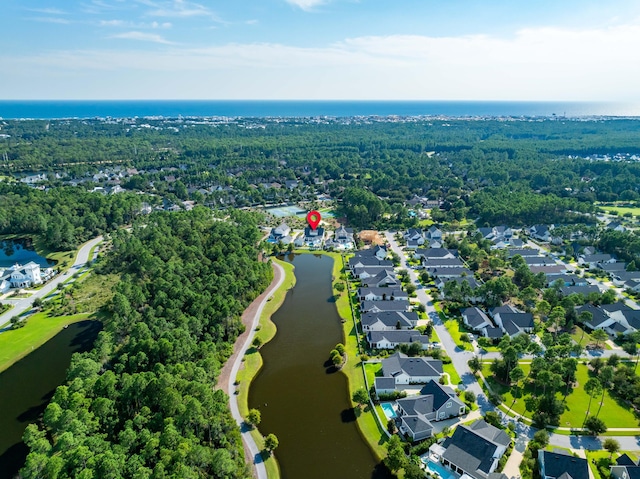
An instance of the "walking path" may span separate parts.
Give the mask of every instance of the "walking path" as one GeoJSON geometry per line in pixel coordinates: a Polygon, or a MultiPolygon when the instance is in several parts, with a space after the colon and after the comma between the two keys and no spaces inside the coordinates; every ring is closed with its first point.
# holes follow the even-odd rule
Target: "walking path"
{"type": "Polygon", "coordinates": [[[217,387],[225,391],[229,397],[231,413],[240,427],[246,458],[253,458],[253,463],[255,475],[258,479],[267,479],[267,472],[259,449],[251,434],[251,430],[246,424],[239,411],[235,382],[242,360],[251,344],[264,307],[273,292],[281,286],[285,277],[284,269],[275,262],[271,262],[274,270],[274,277],[268,288],[249,305],[242,315],[242,322],[245,326],[245,331],[239,336],[234,345],[234,353],[225,364],[219,375],[217,387]]]}
{"type": "Polygon", "coordinates": [[[6,324],[9,323],[12,317],[20,315],[26,311],[31,309],[33,302],[36,298],[43,298],[56,289],[58,284],[68,280],[75,274],[90,263],[89,258],[89,254],[94,246],[103,241],[103,237],[99,236],[83,244],[79,250],[72,266],[63,274],[56,276],[37,291],[36,289],[31,296],[11,302],[14,307],[0,316],[0,332],[6,324]]]}

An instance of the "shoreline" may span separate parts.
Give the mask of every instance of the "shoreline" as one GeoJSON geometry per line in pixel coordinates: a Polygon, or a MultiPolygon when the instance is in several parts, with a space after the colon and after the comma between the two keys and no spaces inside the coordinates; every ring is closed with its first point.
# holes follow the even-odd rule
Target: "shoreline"
{"type": "Polygon", "coordinates": [[[276,335],[276,327],[270,318],[283,302],[288,291],[295,283],[293,272],[293,265],[271,258],[274,275],[272,282],[262,294],[255,299],[243,314],[242,321],[246,328],[236,341],[233,354],[227,361],[221,370],[215,387],[224,391],[229,397],[230,409],[241,430],[246,460],[251,462],[255,477],[262,479],[278,479],[280,475],[278,463],[273,453],[265,461],[261,454],[264,438],[258,428],[248,428],[244,421],[248,411],[248,393],[251,382],[262,368],[262,359],[252,342],[255,337],[259,337],[264,345],[276,335]]]}

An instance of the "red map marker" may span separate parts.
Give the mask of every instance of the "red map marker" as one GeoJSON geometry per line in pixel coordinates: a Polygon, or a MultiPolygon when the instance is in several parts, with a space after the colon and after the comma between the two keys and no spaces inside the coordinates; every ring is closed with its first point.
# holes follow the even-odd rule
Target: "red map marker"
{"type": "Polygon", "coordinates": [[[316,229],[320,223],[321,219],[321,215],[318,211],[314,210],[313,210],[308,213],[306,218],[308,223],[312,229],[312,230],[316,230],[316,229]]]}

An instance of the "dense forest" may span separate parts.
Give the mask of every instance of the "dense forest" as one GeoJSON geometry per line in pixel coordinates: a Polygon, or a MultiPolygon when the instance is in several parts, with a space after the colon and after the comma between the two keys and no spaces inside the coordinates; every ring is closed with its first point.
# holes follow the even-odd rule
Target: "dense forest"
{"type": "Polygon", "coordinates": [[[269,265],[258,260],[259,233],[252,215],[235,211],[224,219],[214,219],[209,209],[197,208],[190,212],[174,213],[155,213],[134,224],[132,231],[119,230],[113,234],[113,249],[98,267],[98,274],[116,272],[123,276],[110,306],[112,316],[91,352],[74,356],[65,385],[59,387],[45,412],[40,426],[29,425],[24,438],[31,451],[21,472],[23,478],[242,478],[251,476],[245,463],[239,430],[229,412],[226,394],[213,388],[221,366],[231,353],[232,345],[242,328],[239,317],[250,301],[267,287],[272,275],[269,265]]]}
{"type": "MultiPolygon", "coordinates": [[[[0,125],[4,138],[0,139],[0,175],[23,175],[33,172],[65,172],[62,179],[49,174],[49,185],[56,186],[74,178],[89,190],[105,181],[91,176],[107,167],[136,168],[119,183],[126,189],[197,200],[204,203],[241,206],[306,199],[318,192],[328,192],[339,199],[347,186],[369,190],[384,202],[385,211],[402,213],[399,207],[416,195],[444,201],[443,220],[459,220],[468,213],[487,222],[498,221],[505,215],[481,192],[487,188],[497,188],[490,196],[517,190],[519,207],[518,221],[535,223],[553,211],[558,220],[570,220],[559,211],[587,211],[595,201],[636,201],[639,197],[640,164],[636,161],[640,152],[640,120],[631,119],[421,119],[383,120],[378,118],[330,119],[144,119],[95,120],[5,121],[0,125]],[[273,187],[273,183],[284,184],[288,180],[298,180],[300,185],[293,189],[273,187]]],[[[502,194],[504,200],[511,200],[514,195],[502,194]]]]}

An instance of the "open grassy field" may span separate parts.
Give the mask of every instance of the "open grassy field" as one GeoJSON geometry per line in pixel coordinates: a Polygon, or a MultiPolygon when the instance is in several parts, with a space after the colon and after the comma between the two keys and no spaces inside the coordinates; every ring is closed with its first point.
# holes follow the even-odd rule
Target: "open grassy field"
{"type": "Polygon", "coordinates": [[[606,206],[598,205],[598,209],[604,212],[617,212],[618,215],[622,217],[625,213],[631,213],[634,217],[640,215],[640,207],[634,207],[612,206],[606,206]]]}
{"type": "MultiPolygon", "coordinates": [[[[589,398],[582,388],[589,378],[588,367],[579,363],[576,375],[578,387],[569,392],[565,399],[566,410],[560,418],[559,427],[580,428],[583,423],[589,403],[589,398]]],[[[617,401],[606,391],[604,395],[603,404],[599,416],[609,428],[637,428],[639,423],[637,419],[627,406],[617,401]]],[[[514,389],[495,381],[491,376],[488,363],[484,363],[483,368],[483,374],[494,391],[500,393],[504,398],[504,405],[516,412],[531,419],[532,412],[526,411],[525,398],[534,392],[533,386],[527,384],[522,394],[516,394],[515,403],[513,393],[514,389]]],[[[600,402],[600,395],[591,401],[590,410],[590,415],[596,415],[600,402]]],[[[519,363],[526,376],[530,370],[530,365],[525,363],[519,363]]],[[[564,391],[557,394],[557,399],[564,399],[564,391]]]]}
{"type": "Polygon", "coordinates": [[[60,316],[50,316],[48,312],[40,312],[29,317],[25,326],[19,329],[6,331],[0,334],[0,372],[4,371],[13,364],[24,357],[56,335],[66,325],[88,319],[97,319],[90,313],[84,313],[72,315],[60,316]]]}
{"type": "MultiPolygon", "coordinates": [[[[578,344],[584,347],[591,343],[595,344],[596,340],[593,339],[590,334],[578,326],[576,326],[571,334],[571,338],[578,344]]],[[[604,349],[612,349],[610,345],[605,342],[604,345],[604,349]]]]}
{"type": "Polygon", "coordinates": [[[461,334],[463,334],[463,331],[461,331],[459,322],[454,319],[449,319],[444,322],[444,324],[447,330],[456,344],[462,349],[472,351],[474,347],[468,342],[463,342],[461,339],[461,334]]]}

